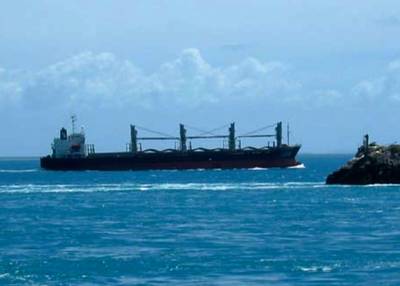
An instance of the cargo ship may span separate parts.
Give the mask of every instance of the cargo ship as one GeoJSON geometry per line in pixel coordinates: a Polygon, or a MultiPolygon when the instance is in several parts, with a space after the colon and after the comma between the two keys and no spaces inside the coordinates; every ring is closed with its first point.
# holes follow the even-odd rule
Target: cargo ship
{"type": "Polygon", "coordinates": [[[287,134],[287,144],[282,143],[282,122],[277,123],[242,135],[236,135],[235,123],[227,124],[228,134],[216,134],[214,130],[206,131],[194,136],[187,135],[186,125],[180,124],[179,129],[179,136],[173,136],[132,125],[130,127],[130,141],[123,152],[96,153],[93,144],[86,144],[84,130],[77,132],[75,126],[76,118],[72,116],[72,132],[69,136],[65,127],[61,128],[59,137],[54,139],[52,146],[52,154],[41,158],[40,162],[41,168],[48,170],[133,170],[182,169],[223,169],[246,168],[270,168],[274,167],[283,168],[301,165],[295,158],[302,145],[289,145],[289,127],[287,134]],[[167,149],[142,149],[142,142],[149,140],[170,140],[175,141],[175,147],[167,149]],[[202,147],[192,148],[192,141],[198,139],[223,139],[223,146],[219,148],[206,148],[202,147]],[[241,147],[243,138],[269,138],[273,141],[266,141],[267,145],[260,147],[241,147]],[[138,137],[138,128],[157,134],[158,136],[138,137]],[[267,128],[273,128],[275,132],[271,134],[258,134],[267,128]]]}

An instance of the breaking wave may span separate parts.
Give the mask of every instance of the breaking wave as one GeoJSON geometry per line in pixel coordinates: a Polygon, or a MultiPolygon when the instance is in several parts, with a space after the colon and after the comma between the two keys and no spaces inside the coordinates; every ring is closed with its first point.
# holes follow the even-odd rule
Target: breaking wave
{"type": "Polygon", "coordinates": [[[249,170],[258,171],[268,170],[268,168],[256,167],[252,168],[247,169],[249,170]]]}
{"type": "Polygon", "coordinates": [[[36,172],[40,170],[38,169],[0,169],[0,173],[27,173],[36,172]]]}
{"type": "Polygon", "coordinates": [[[304,164],[302,163],[300,164],[295,166],[289,167],[287,168],[292,169],[302,169],[306,168],[304,164]]]}
{"type": "Polygon", "coordinates": [[[133,191],[177,190],[204,190],[208,191],[251,190],[263,190],[286,189],[296,189],[323,188],[330,187],[321,182],[289,182],[285,183],[165,183],[143,184],[128,183],[116,184],[22,184],[0,185],[0,193],[55,193],[90,192],[110,192],[133,191]]]}

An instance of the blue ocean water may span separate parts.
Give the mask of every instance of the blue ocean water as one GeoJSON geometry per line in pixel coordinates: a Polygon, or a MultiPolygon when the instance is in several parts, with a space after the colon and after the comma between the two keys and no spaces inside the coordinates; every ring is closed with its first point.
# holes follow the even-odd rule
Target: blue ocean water
{"type": "Polygon", "coordinates": [[[400,186],[392,185],[355,187],[351,186],[325,186],[324,177],[349,159],[351,155],[305,155],[300,157],[307,168],[293,169],[209,170],[130,172],[52,172],[39,170],[38,160],[0,160],[0,285],[96,285],[100,284],[121,285],[400,285],[400,186]]]}

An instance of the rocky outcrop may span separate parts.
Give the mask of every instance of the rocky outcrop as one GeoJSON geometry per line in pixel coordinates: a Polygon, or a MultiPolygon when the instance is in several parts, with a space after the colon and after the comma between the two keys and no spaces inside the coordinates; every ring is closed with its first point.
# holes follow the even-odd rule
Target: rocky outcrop
{"type": "Polygon", "coordinates": [[[357,184],[361,185],[370,184],[400,183],[400,145],[395,144],[386,146],[374,144],[368,144],[368,136],[366,136],[364,140],[364,145],[359,148],[354,158],[349,161],[342,167],[328,176],[326,180],[326,184],[357,184]]]}

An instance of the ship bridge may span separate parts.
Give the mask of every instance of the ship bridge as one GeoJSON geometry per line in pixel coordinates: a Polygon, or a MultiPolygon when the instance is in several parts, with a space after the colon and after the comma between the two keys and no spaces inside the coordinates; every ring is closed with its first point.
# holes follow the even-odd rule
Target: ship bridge
{"type": "Polygon", "coordinates": [[[86,153],[85,136],[83,128],[82,127],[80,133],[76,132],[76,116],[71,116],[72,124],[72,134],[68,135],[65,127],[61,128],[59,137],[53,140],[52,148],[53,154],[52,152],[52,157],[56,158],[77,157],[85,157],[86,153]]]}

